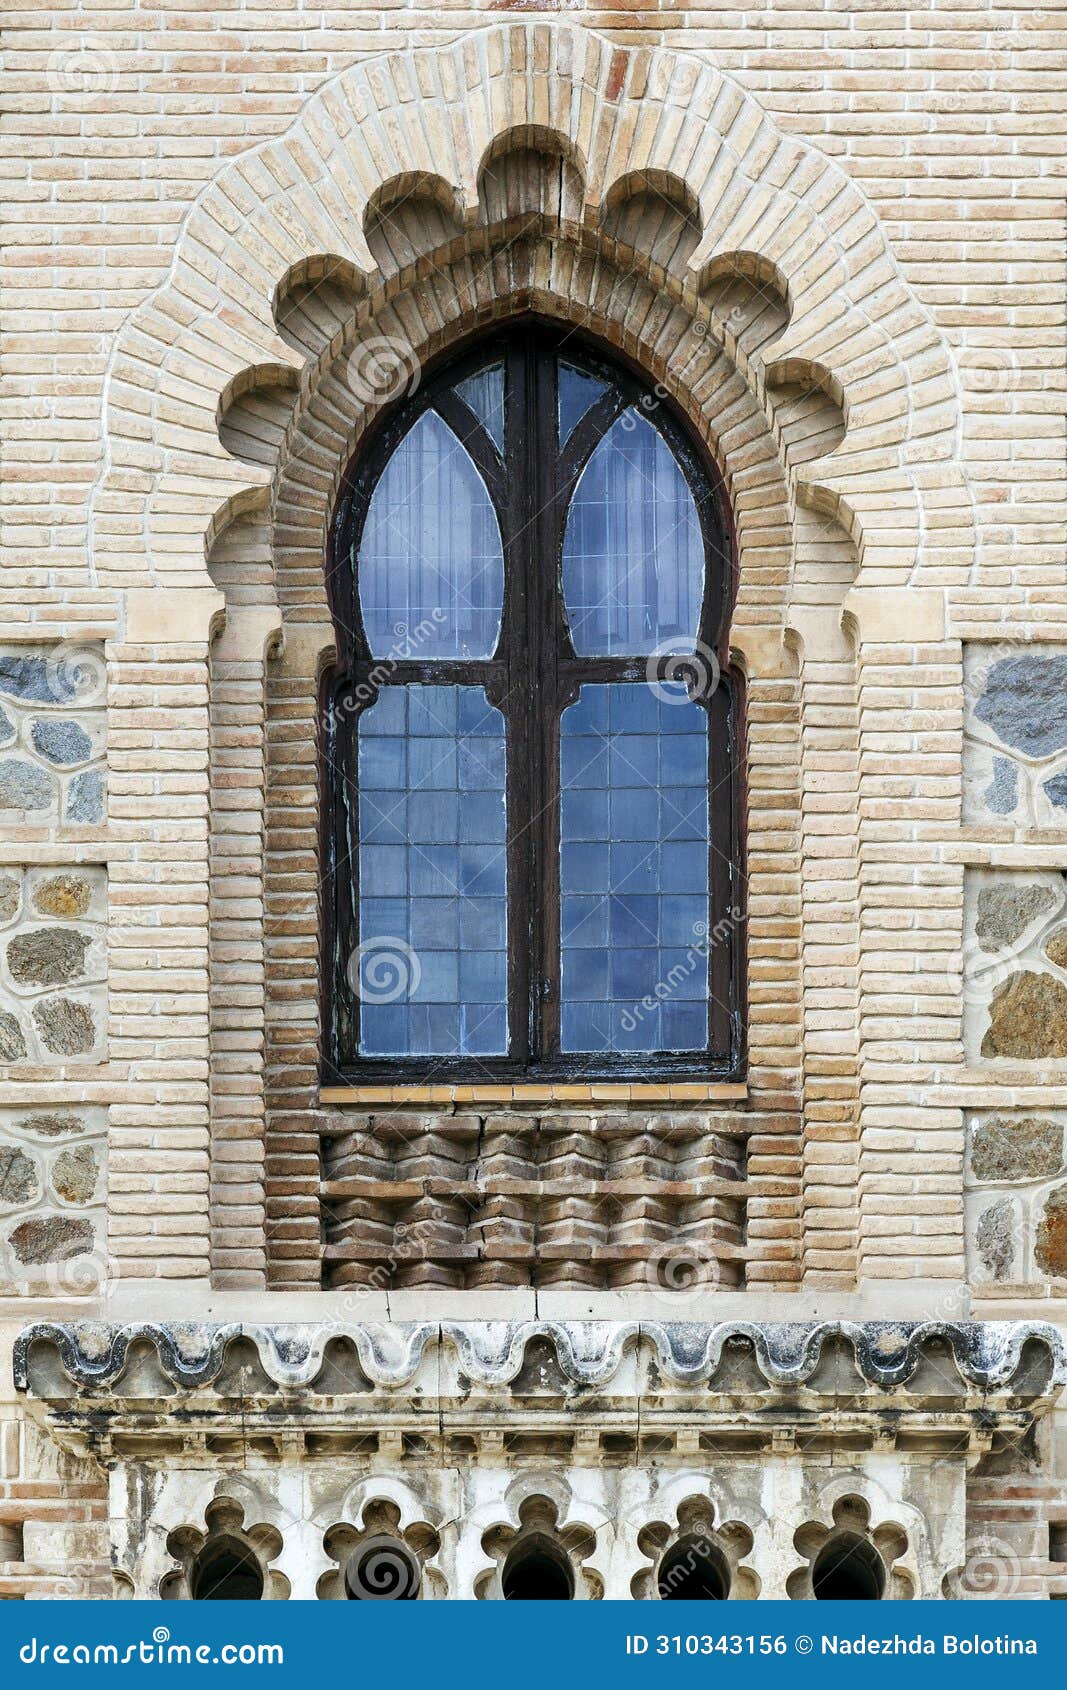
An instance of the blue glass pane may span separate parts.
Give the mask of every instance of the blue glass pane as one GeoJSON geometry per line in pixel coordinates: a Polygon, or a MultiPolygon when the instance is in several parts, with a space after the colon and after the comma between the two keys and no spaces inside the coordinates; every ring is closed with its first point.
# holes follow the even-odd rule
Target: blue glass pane
{"type": "Polygon", "coordinates": [[[359,722],[359,947],[348,977],[360,1000],[360,1053],[365,1056],[498,1055],[508,1051],[504,721],[477,686],[419,686],[385,688],[359,722]]]}
{"type": "Polygon", "coordinates": [[[561,720],[561,1039],[564,1052],[691,1051],[706,1049],[708,1040],[709,809],[707,716],[681,685],[587,684],[561,720]]]}
{"type": "Polygon", "coordinates": [[[474,413],[486,430],[501,456],[504,450],[504,371],[502,363],[497,363],[457,384],[455,391],[474,413]]]}
{"type": "Polygon", "coordinates": [[[559,440],[561,449],[565,445],[571,433],[586,413],[608,390],[605,383],[564,362],[559,363],[558,380],[559,440]]]}
{"type": "Polygon", "coordinates": [[[361,610],[372,655],[434,659],[484,658],[493,654],[499,633],[503,592],[503,557],[499,526],[483,482],[463,445],[439,417],[430,411],[421,416],[394,451],[372,495],[359,548],[357,572],[361,610]]]}
{"type": "Polygon", "coordinates": [[[563,589],[575,651],[583,655],[646,655],[670,641],[673,650],[691,649],[696,640],[704,586],[704,547],[696,504],[670,447],[646,419],[632,408],[612,426],[593,453],[579,481],[569,512],[563,550],[563,589]]]}

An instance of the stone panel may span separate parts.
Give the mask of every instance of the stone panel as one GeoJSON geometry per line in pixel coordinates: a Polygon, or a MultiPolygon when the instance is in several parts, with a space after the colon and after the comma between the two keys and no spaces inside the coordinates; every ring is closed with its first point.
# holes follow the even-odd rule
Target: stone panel
{"type": "Polygon", "coordinates": [[[1030,1283],[1067,1278],[1067,1156],[1065,1152],[1066,1110],[989,1109],[971,1115],[968,1124],[967,1196],[969,1262],[973,1276],[979,1283],[1030,1283]]]}
{"type": "Polygon", "coordinates": [[[965,1050],[969,1062],[1057,1065],[1067,1062],[1067,878],[1060,870],[974,870],[968,871],[965,882],[962,975],[965,1050]]]}
{"type": "Polygon", "coordinates": [[[85,1106],[26,1107],[0,1107],[0,1295],[67,1297],[98,1292],[105,1276],[107,1168],[107,1117],[104,1108],[85,1106]]]}
{"type": "Polygon", "coordinates": [[[36,646],[0,646],[0,823],[5,827],[24,825],[62,831],[102,825],[106,820],[106,669],[101,645],[65,643],[36,646]]]}
{"type": "Polygon", "coordinates": [[[1007,823],[1019,828],[1067,829],[1067,647],[1048,645],[997,644],[973,643],[965,648],[964,822],[974,824],[1007,823]]]}
{"type": "Polygon", "coordinates": [[[101,867],[79,868],[6,868],[0,872],[0,1061],[54,1065],[72,1059],[95,1061],[103,1059],[107,1028],[106,943],[106,871],[101,867]]]}

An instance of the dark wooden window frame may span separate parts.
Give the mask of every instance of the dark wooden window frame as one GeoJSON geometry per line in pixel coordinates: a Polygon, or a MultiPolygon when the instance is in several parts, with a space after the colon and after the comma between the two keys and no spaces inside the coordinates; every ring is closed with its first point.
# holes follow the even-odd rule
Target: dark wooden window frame
{"type": "MultiPolygon", "coordinates": [[[[669,1080],[737,1080],[743,1073],[745,1054],[743,999],[745,906],[741,810],[744,700],[742,676],[728,667],[728,630],[734,590],[733,539],[727,502],[719,473],[668,398],[591,337],[529,317],[477,340],[431,367],[416,393],[385,412],[344,473],[330,535],[327,586],[337,637],[337,660],[321,679],[320,702],[323,1083],[375,1083],[669,1080]],[[709,1045],[702,1053],[560,1053],[559,737],[561,712],[586,682],[648,681],[649,658],[576,657],[570,644],[562,591],[562,551],[567,508],[582,471],[603,434],[624,411],[635,405],[652,419],[674,450],[695,500],[705,546],[705,589],[698,635],[701,647],[716,654],[721,668],[709,687],[703,668],[689,677],[691,695],[709,714],[709,1045]],[[346,979],[346,962],[358,944],[357,734],[360,713],[374,702],[382,685],[477,683],[506,714],[509,1055],[361,1057],[358,1053],[358,1002],[346,979]],[[421,413],[433,408],[457,433],[484,479],[501,526],[506,570],[500,641],[492,658],[475,661],[394,661],[372,656],[364,633],[354,561],[372,493],[395,447],[421,413]],[[501,357],[505,363],[505,464],[473,412],[449,388],[501,357]],[[556,355],[611,384],[559,450],[556,437],[556,355]]],[[[660,663],[659,678],[680,676],[678,658],[660,663]]]]}

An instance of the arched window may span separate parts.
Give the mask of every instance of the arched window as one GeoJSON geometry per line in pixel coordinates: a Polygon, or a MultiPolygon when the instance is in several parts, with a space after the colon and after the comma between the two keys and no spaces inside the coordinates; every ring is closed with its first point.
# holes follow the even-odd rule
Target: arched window
{"type": "Polygon", "coordinates": [[[501,1573],[501,1589],[504,1600],[572,1600],[574,1595],[574,1573],[569,1559],[561,1547],[543,1534],[532,1534],[519,1540],[507,1557],[501,1573]]]}
{"type": "Polygon", "coordinates": [[[831,1535],[817,1556],[812,1568],[813,1592],[816,1600],[877,1600],[883,1598],[886,1582],[885,1563],[874,1544],[865,1536],[846,1530],[831,1535]]]}
{"type": "Polygon", "coordinates": [[[720,1600],[728,1597],[731,1582],[729,1565],[723,1552],[707,1538],[697,1533],[681,1538],[663,1557],[657,1570],[657,1594],[661,1600],[720,1600]]]}
{"type": "Polygon", "coordinates": [[[190,1594],[194,1600],[259,1600],[263,1598],[264,1584],[263,1570],[251,1547],[238,1538],[224,1535],[209,1539],[197,1557],[192,1570],[190,1594]]]}
{"type": "Polygon", "coordinates": [[[729,549],[718,489],[669,403],[574,336],[529,323],[494,338],[429,378],[390,415],[347,474],[334,526],[329,582],[340,653],[323,695],[323,778],[326,797],[327,1063],[332,1077],[533,1078],[732,1075],[740,1062],[739,710],[736,678],[719,668],[730,608],[729,549]]]}

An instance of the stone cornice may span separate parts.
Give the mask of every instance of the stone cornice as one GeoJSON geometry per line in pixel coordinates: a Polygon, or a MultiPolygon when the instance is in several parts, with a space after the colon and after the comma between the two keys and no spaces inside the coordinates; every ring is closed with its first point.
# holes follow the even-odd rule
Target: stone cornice
{"type": "Polygon", "coordinates": [[[897,1448],[915,1459],[973,1459],[1005,1439],[1017,1442],[1054,1402],[1067,1376],[1067,1353],[1057,1329],[1041,1323],[771,1322],[676,1323],[527,1321],[332,1325],[39,1323],[21,1333],[14,1350],[15,1383],[34,1414],[65,1447],[109,1464],[126,1460],[206,1463],[252,1446],[279,1459],[328,1458],[344,1462],[488,1460],[508,1464],[533,1452],[574,1462],[618,1465],[652,1447],[660,1464],[807,1450],[897,1448]]]}

